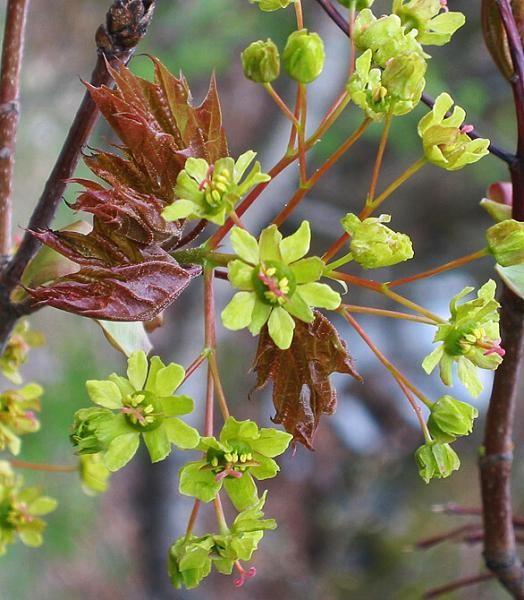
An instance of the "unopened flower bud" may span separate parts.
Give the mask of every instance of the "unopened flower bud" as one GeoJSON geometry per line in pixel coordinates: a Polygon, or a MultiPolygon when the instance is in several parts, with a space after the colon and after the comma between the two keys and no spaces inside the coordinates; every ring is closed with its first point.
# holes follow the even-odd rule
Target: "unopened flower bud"
{"type": "Polygon", "coordinates": [[[524,223],[513,219],[507,219],[489,228],[486,234],[489,252],[494,256],[497,263],[504,267],[519,265],[524,263],[524,223]]]}
{"type": "Polygon", "coordinates": [[[382,215],[378,218],[368,218],[362,221],[355,214],[349,213],[341,221],[344,230],[351,236],[350,249],[354,260],[366,269],[390,266],[411,259],[414,255],[411,241],[409,236],[393,231],[382,223],[390,221],[391,217],[387,215],[382,215]]]}
{"type": "Polygon", "coordinates": [[[320,36],[316,32],[309,33],[307,29],[301,29],[292,33],[288,38],[283,55],[283,62],[287,72],[292,78],[301,83],[307,84],[315,80],[321,73],[323,69],[325,58],[324,44],[320,36]]]}
{"type": "Polygon", "coordinates": [[[435,478],[445,478],[451,475],[452,472],[459,469],[460,465],[460,459],[449,444],[435,441],[431,441],[418,448],[415,454],[415,458],[419,469],[419,474],[426,483],[435,478]]]}
{"type": "Polygon", "coordinates": [[[444,395],[431,406],[431,414],[428,420],[428,427],[431,434],[435,439],[441,442],[451,442],[457,437],[467,435],[472,432],[474,419],[478,417],[478,412],[476,408],[467,403],[459,401],[448,395],[444,395]]]}
{"type": "Polygon", "coordinates": [[[244,74],[248,79],[257,83],[269,83],[275,80],[279,76],[280,70],[280,58],[278,48],[270,38],[265,41],[261,40],[253,42],[242,52],[241,56],[244,74]]]}

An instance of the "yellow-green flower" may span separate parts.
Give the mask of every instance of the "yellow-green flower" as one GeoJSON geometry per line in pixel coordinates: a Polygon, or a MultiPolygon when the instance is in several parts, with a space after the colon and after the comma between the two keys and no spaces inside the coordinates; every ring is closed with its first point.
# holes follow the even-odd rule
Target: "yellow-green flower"
{"type": "Polygon", "coordinates": [[[234,226],[231,235],[232,246],[239,258],[230,262],[228,266],[228,277],[233,286],[240,290],[222,312],[222,321],[225,327],[232,330],[247,328],[255,336],[267,322],[269,334],[279,348],[288,349],[292,342],[295,323],[293,317],[309,323],[314,320],[313,307],[335,310],[341,303],[340,295],[327,285],[318,282],[323,273],[325,265],[319,257],[304,258],[309,249],[311,235],[309,223],[305,220],[293,235],[284,238],[274,224],[263,230],[258,241],[246,231],[234,226]]]}

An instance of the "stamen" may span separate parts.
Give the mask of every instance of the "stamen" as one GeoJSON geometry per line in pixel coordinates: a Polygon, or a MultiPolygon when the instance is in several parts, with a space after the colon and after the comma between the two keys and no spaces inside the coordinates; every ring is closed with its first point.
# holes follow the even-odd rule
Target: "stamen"
{"type": "Polygon", "coordinates": [[[206,176],[199,185],[198,187],[199,191],[203,191],[207,185],[211,184],[212,177],[214,170],[214,165],[210,165],[206,174],[206,176]]]}
{"type": "Polygon", "coordinates": [[[468,134],[474,131],[474,126],[470,124],[465,124],[460,128],[460,132],[464,134],[468,134]]]}

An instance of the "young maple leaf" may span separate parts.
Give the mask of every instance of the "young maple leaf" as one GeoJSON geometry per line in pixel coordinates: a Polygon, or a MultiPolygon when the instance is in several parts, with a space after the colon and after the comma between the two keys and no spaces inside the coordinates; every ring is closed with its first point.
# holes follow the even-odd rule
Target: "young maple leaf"
{"type": "Polygon", "coordinates": [[[161,215],[166,206],[172,202],[177,177],[188,157],[202,158],[211,163],[228,155],[216,85],[213,78],[207,95],[201,106],[193,106],[188,84],[182,76],[175,78],[157,59],[153,59],[156,78],[152,83],[135,75],[122,64],[118,70],[106,65],[116,83],[115,88],[88,86],[92,98],[121,141],[120,154],[97,152],[86,158],[86,163],[109,187],[87,180],[75,180],[85,188],[71,208],[93,214],[93,229],[89,233],[45,231],[32,232],[40,241],[80,267],[79,271],[56,279],[38,288],[28,290],[38,305],[48,305],[87,317],[109,320],[150,320],[175,300],[200,270],[194,267],[186,268],[178,264],[167,252],[181,237],[184,221],[166,222],[161,215]]]}
{"type": "Polygon", "coordinates": [[[338,397],[329,377],[334,372],[345,373],[361,381],[346,346],[329,320],[315,310],[315,319],[311,324],[297,320],[292,344],[288,350],[280,350],[271,339],[266,326],[261,333],[253,368],[257,375],[255,390],[263,388],[271,378],[273,385],[273,392],[272,396],[276,414],[272,420],[276,423],[282,424],[287,431],[293,435],[293,443],[299,442],[312,450],[314,439],[322,414],[334,414],[338,397]]]}

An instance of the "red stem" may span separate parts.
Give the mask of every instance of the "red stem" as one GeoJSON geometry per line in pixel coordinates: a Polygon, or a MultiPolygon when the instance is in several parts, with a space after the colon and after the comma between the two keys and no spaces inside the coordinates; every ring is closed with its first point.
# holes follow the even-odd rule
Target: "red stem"
{"type": "Polygon", "coordinates": [[[16,137],[19,118],[19,105],[20,77],[29,0],[8,0],[2,52],[2,58],[0,82],[0,258],[9,256],[11,250],[11,230],[12,196],[16,137]]]}

